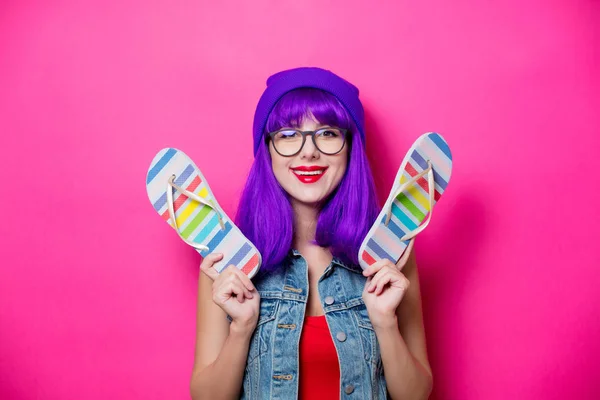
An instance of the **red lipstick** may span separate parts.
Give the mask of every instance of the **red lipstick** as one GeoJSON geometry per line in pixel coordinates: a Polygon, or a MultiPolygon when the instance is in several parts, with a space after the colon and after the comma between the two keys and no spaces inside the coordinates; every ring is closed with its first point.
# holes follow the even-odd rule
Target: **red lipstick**
{"type": "Polygon", "coordinates": [[[298,166],[291,169],[295,176],[303,183],[309,184],[317,182],[325,173],[328,167],[316,166],[298,166]]]}

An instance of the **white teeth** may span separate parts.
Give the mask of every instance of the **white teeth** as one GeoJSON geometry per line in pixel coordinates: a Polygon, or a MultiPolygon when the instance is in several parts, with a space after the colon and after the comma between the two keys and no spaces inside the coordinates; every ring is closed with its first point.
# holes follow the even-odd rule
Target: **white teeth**
{"type": "Polygon", "coordinates": [[[325,170],[313,171],[299,171],[297,170],[293,172],[297,174],[298,175],[319,175],[323,173],[324,171],[325,170]]]}

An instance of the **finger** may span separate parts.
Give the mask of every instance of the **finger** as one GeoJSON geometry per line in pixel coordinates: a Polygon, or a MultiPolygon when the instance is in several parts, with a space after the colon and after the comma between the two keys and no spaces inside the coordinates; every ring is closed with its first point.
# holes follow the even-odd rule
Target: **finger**
{"type": "Polygon", "coordinates": [[[245,299],[245,289],[239,280],[238,282],[233,282],[228,285],[230,285],[228,289],[228,290],[230,294],[235,294],[235,296],[239,303],[243,303],[245,299]]]}
{"type": "Polygon", "coordinates": [[[231,264],[223,268],[223,269],[220,274],[220,279],[226,280],[229,281],[239,280],[238,275],[239,270],[238,270],[236,266],[232,264],[231,264]]]}
{"type": "Polygon", "coordinates": [[[224,281],[218,280],[213,285],[213,299],[215,303],[219,304],[223,304],[229,300],[233,297],[237,297],[239,293],[243,293],[243,287],[237,287],[235,282],[227,280],[228,281],[224,281]]]}
{"type": "Polygon", "coordinates": [[[410,240],[408,245],[399,261],[396,264],[397,268],[401,271],[406,264],[411,254],[414,244],[414,238],[410,240]]]}
{"type": "Polygon", "coordinates": [[[249,299],[253,298],[253,295],[249,289],[244,284],[238,273],[235,271],[239,271],[234,266],[233,269],[229,271],[231,275],[229,275],[228,280],[233,283],[240,286],[243,290],[243,296],[249,299]]]}
{"type": "Polygon", "coordinates": [[[204,258],[200,265],[200,270],[204,273],[214,281],[218,278],[219,272],[214,269],[214,264],[221,260],[223,257],[223,253],[211,253],[204,258]]]}
{"type": "Polygon", "coordinates": [[[378,261],[371,265],[363,271],[363,275],[366,276],[370,276],[377,273],[379,271],[386,266],[390,266],[394,265],[391,260],[385,259],[383,259],[378,261]]]}
{"type": "Polygon", "coordinates": [[[407,278],[403,277],[405,278],[401,280],[402,282],[402,287],[405,291],[409,289],[410,285],[410,282],[407,278]]]}
{"type": "Polygon", "coordinates": [[[387,273],[383,276],[382,276],[380,280],[378,281],[376,290],[374,292],[375,295],[378,295],[382,293],[386,285],[391,282],[394,278],[392,273],[387,273]]]}
{"type": "Polygon", "coordinates": [[[364,276],[371,276],[380,270],[383,265],[383,261],[385,260],[379,260],[365,269],[362,272],[364,276]]]}
{"type": "Polygon", "coordinates": [[[389,267],[388,269],[383,269],[381,270],[373,276],[372,275],[372,280],[369,286],[368,291],[371,292],[376,288],[379,281],[386,272],[389,271],[389,267]]]}
{"type": "Polygon", "coordinates": [[[369,276],[366,281],[365,284],[363,291],[363,293],[366,292],[368,292],[368,290],[372,281],[372,277],[370,276],[369,276]]]}
{"type": "Polygon", "coordinates": [[[372,283],[371,284],[370,290],[372,293],[376,293],[382,285],[381,282],[383,280],[387,278],[385,277],[389,274],[388,270],[383,270],[375,276],[372,283]]]}
{"type": "Polygon", "coordinates": [[[251,281],[249,277],[240,270],[237,268],[235,268],[236,273],[246,288],[250,291],[254,291],[255,287],[251,281]]]}

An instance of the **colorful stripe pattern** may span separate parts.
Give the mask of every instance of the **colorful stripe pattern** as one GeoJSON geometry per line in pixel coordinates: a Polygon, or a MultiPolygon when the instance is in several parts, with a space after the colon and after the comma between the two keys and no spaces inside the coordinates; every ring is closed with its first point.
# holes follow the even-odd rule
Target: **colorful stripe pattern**
{"type": "Polygon", "coordinates": [[[452,155],[448,145],[441,135],[432,132],[424,134],[417,139],[405,157],[396,177],[394,184],[383,209],[362,244],[359,253],[359,263],[363,269],[382,259],[388,259],[395,263],[400,259],[410,240],[400,241],[400,238],[414,230],[424,221],[429,211],[429,189],[426,177],[422,177],[414,184],[395,198],[391,198],[394,192],[404,183],[427,168],[427,161],[432,162],[435,186],[434,204],[438,201],[446,189],[451,175],[452,165],[452,155]],[[389,224],[385,227],[386,215],[391,204],[392,215],[389,224]]]}
{"type": "Polygon", "coordinates": [[[160,151],[152,161],[147,174],[146,183],[148,196],[154,208],[162,218],[174,228],[169,214],[167,202],[167,183],[170,176],[175,175],[175,184],[205,199],[215,205],[222,216],[225,226],[224,231],[219,224],[217,212],[210,207],[197,202],[169,187],[173,192],[173,204],[177,223],[181,235],[189,241],[207,246],[210,250],[198,251],[203,257],[216,251],[224,254],[223,259],[215,264],[215,268],[219,273],[227,266],[231,264],[235,265],[251,278],[260,269],[261,257],[257,249],[241,232],[219,206],[201,172],[185,153],[179,150],[171,148],[167,148],[160,151]]]}

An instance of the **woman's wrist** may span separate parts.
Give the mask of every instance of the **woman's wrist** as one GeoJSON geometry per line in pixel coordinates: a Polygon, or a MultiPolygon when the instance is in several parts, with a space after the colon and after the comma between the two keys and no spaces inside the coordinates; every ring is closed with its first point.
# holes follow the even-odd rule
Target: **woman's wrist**
{"type": "Polygon", "coordinates": [[[381,314],[369,315],[374,329],[378,330],[397,329],[398,325],[398,321],[397,317],[395,313],[391,313],[387,314],[381,314]]]}
{"type": "Polygon", "coordinates": [[[256,327],[256,321],[237,321],[233,320],[230,325],[230,333],[241,337],[245,337],[249,338],[253,333],[256,327]]]}

